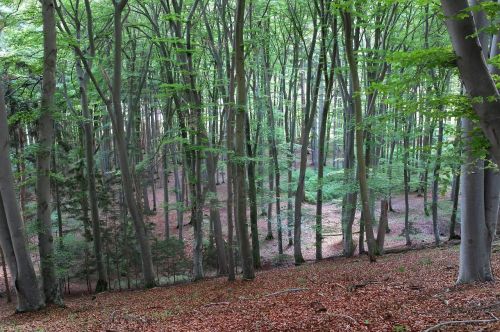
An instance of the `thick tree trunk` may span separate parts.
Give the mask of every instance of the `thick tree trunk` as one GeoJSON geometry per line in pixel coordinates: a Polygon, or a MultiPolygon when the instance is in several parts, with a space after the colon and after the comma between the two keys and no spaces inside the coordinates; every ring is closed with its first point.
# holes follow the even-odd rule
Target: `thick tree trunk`
{"type": "Polygon", "coordinates": [[[462,19],[458,19],[454,16],[468,8],[467,0],[441,0],[442,7],[447,18],[446,23],[457,58],[457,64],[464,84],[467,92],[471,98],[474,98],[473,108],[479,118],[479,122],[483,132],[491,144],[490,151],[496,163],[500,163],[500,96],[493,80],[488,70],[485,58],[476,33],[476,28],[472,16],[470,15],[462,19]]]}
{"type": "MultiPolygon", "coordinates": [[[[460,263],[459,274],[457,283],[467,283],[475,281],[488,281],[493,280],[490,258],[491,252],[492,233],[486,219],[486,215],[485,196],[489,194],[485,187],[485,180],[484,161],[475,159],[474,154],[470,147],[464,151],[466,158],[466,163],[462,167],[462,174],[467,174],[467,176],[461,176],[461,182],[462,191],[461,200],[461,232],[460,263]]],[[[464,137],[464,141],[471,141],[471,133],[474,127],[472,121],[468,119],[464,119],[462,123],[464,137]]]]}
{"type": "Polygon", "coordinates": [[[54,4],[53,0],[44,0],[42,3],[42,9],[44,44],[44,61],[42,93],[41,110],[41,114],[38,120],[38,141],[36,189],[37,197],[37,211],[38,233],[41,271],[43,285],[43,289],[46,303],[63,304],[55,269],[51,214],[50,172],[51,154],[54,137],[54,125],[53,114],[55,111],[55,103],[54,98],[56,86],[56,56],[57,52],[56,43],[56,28],[54,4]]]}
{"type": "MultiPolygon", "coordinates": [[[[457,64],[465,87],[468,94],[473,100],[473,108],[479,119],[479,123],[490,144],[490,153],[497,164],[500,162],[500,142],[498,137],[500,130],[500,96],[487,66],[485,58],[488,46],[487,38],[482,34],[482,45],[479,40],[475,23],[471,14],[457,19],[456,15],[467,10],[468,6],[467,0],[441,0],[441,5],[447,18],[446,23],[457,58],[457,64]]],[[[498,211],[498,185],[488,177],[486,184],[481,162],[474,159],[470,149],[471,145],[465,142],[465,146],[470,148],[465,151],[468,163],[464,165],[461,179],[462,183],[461,234],[460,269],[457,283],[467,283],[477,281],[485,281],[493,279],[490,260],[493,231],[491,222],[494,216],[498,211]]],[[[470,141],[470,133],[473,128],[472,123],[466,119],[463,123],[465,140],[470,141]]],[[[484,25],[479,17],[476,22],[480,26],[484,25]]]]}
{"type": "Polygon", "coordinates": [[[16,197],[14,186],[14,181],[9,154],[9,134],[3,87],[0,81],[0,244],[7,264],[11,273],[17,296],[17,305],[16,310],[20,312],[37,310],[44,306],[42,294],[40,290],[27,245],[27,240],[24,227],[16,197]]]}

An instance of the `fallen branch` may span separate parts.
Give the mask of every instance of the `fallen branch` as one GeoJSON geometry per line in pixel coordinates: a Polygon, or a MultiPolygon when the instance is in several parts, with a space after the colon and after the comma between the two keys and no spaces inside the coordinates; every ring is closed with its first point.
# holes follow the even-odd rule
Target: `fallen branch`
{"type": "Polygon", "coordinates": [[[358,324],[358,322],[352,317],[344,314],[334,313],[328,313],[329,316],[333,316],[338,317],[345,318],[352,321],[354,324],[358,324]]]}
{"type": "MultiPolygon", "coordinates": [[[[340,233],[325,233],[321,235],[324,237],[329,236],[341,236],[344,234],[340,233]]],[[[352,234],[358,234],[360,233],[358,230],[357,232],[353,232],[352,234]]]]}
{"type": "Polygon", "coordinates": [[[440,323],[425,330],[424,332],[428,332],[435,331],[439,329],[444,326],[450,325],[467,324],[484,324],[491,323],[499,321],[498,317],[493,319],[481,320],[471,320],[453,321],[449,321],[440,323]]]}
{"type": "Polygon", "coordinates": [[[268,297],[276,295],[278,295],[286,293],[291,293],[303,291],[310,290],[307,288],[291,288],[293,289],[289,289],[272,293],[266,295],[263,297],[268,297]]]}
{"type": "Polygon", "coordinates": [[[221,305],[228,305],[231,303],[229,302],[215,302],[213,303],[209,303],[204,305],[204,307],[207,307],[221,305]]]}

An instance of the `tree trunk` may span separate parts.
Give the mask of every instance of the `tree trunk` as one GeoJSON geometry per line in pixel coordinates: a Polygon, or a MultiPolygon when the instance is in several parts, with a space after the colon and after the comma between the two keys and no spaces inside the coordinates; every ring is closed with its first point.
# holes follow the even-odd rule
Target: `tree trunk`
{"type": "Polygon", "coordinates": [[[245,129],[246,143],[246,148],[247,154],[249,159],[247,168],[248,178],[248,191],[250,210],[250,222],[252,246],[253,263],[255,268],[260,268],[261,266],[258,224],[257,199],[256,189],[255,172],[255,168],[254,151],[252,151],[251,139],[250,132],[250,120],[247,112],[245,121],[246,123],[245,129]]]}
{"type": "MultiPolygon", "coordinates": [[[[490,258],[491,252],[491,243],[493,238],[490,226],[487,222],[486,215],[485,197],[488,193],[486,186],[485,180],[484,161],[476,159],[470,145],[467,145],[468,149],[464,151],[466,158],[466,162],[462,167],[461,188],[462,186],[461,205],[461,232],[460,263],[459,274],[457,283],[469,283],[475,281],[488,281],[493,280],[490,258]]],[[[471,140],[472,131],[474,127],[472,121],[468,119],[464,119],[462,123],[463,133],[463,140],[466,142],[471,140]]]]}
{"type": "Polygon", "coordinates": [[[123,116],[121,102],[121,82],[122,60],[122,12],[128,0],[122,0],[114,5],[114,57],[113,88],[112,92],[113,108],[108,105],[115,135],[115,141],[118,154],[125,199],[132,219],[133,221],[137,239],[140,248],[143,276],[146,289],[152,287],[156,284],[151,253],[151,249],[143,216],[135,196],[134,184],[132,178],[132,172],[129,165],[127,149],[125,141],[123,116]]]}
{"type": "Polygon", "coordinates": [[[404,177],[403,182],[404,186],[405,206],[405,224],[404,233],[406,241],[406,245],[409,246],[411,245],[410,233],[411,229],[411,224],[409,220],[409,194],[410,190],[409,183],[409,135],[411,131],[410,123],[407,123],[407,128],[403,140],[403,149],[404,147],[403,157],[404,177]]]}
{"type": "Polygon", "coordinates": [[[164,198],[163,202],[164,216],[164,225],[165,229],[164,232],[164,236],[165,240],[168,240],[170,236],[169,223],[169,214],[170,210],[169,203],[169,196],[168,179],[169,175],[168,164],[168,146],[165,144],[163,147],[163,154],[162,158],[163,168],[163,192],[164,198]]]}
{"type": "Polygon", "coordinates": [[[368,242],[368,253],[371,261],[375,261],[376,244],[372,228],[373,221],[370,207],[369,190],[367,180],[367,171],[364,154],[362,109],[360,92],[361,94],[361,90],[356,60],[353,53],[352,26],[352,19],[349,12],[342,12],[343,18],[346,49],[346,54],[348,61],[352,80],[356,126],[355,132],[356,136],[356,153],[358,165],[358,175],[362,208],[365,225],[367,242],[368,242]]]}
{"type": "Polygon", "coordinates": [[[2,270],[2,272],[4,276],[4,282],[6,291],[7,301],[9,303],[13,302],[12,301],[11,291],[10,288],[8,274],[7,270],[6,263],[3,251],[0,245],[0,255],[2,270]]]}
{"type": "Polygon", "coordinates": [[[237,87],[236,116],[235,140],[236,174],[235,182],[236,192],[237,222],[239,225],[239,232],[240,252],[242,260],[243,278],[246,280],[255,279],[251,247],[248,238],[248,226],[246,212],[247,201],[245,186],[246,175],[245,168],[245,159],[246,155],[245,150],[245,129],[247,100],[246,89],[244,59],[244,43],[243,30],[245,15],[245,0],[238,0],[235,15],[235,80],[237,87]]]}
{"type": "Polygon", "coordinates": [[[56,43],[56,27],[54,5],[53,0],[44,0],[42,4],[42,9],[44,44],[44,54],[43,77],[41,108],[41,114],[38,120],[38,143],[39,149],[37,155],[37,176],[36,180],[38,232],[41,272],[43,284],[43,289],[46,303],[63,304],[55,269],[51,214],[50,173],[51,154],[54,137],[54,125],[53,114],[55,111],[55,103],[54,98],[56,86],[56,56],[57,52],[56,43]]]}
{"type": "Polygon", "coordinates": [[[459,173],[455,175],[453,181],[454,181],[454,185],[453,185],[455,189],[453,193],[453,203],[451,216],[450,220],[449,231],[449,240],[451,240],[459,238],[460,237],[455,234],[456,225],[457,213],[459,197],[460,189],[460,180],[461,176],[459,170],[459,173]]]}
{"type": "Polygon", "coordinates": [[[4,255],[5,260],[10,270],[17,297],[17,305],[16,309],[18,312],[33,311],[37,310],[44,306],[42,294],[38,286],[38,282],[27,245],[27,240],[24,227],[16,197],[14,186],[14,181],[9,154],[9,134],[3,86],[0,81],[0,245],[4,255]]]}
{"type": "MultiPolygon", "coordinates": [[[[493,217],[498,211],[498,186],[495,182],[498,176],[488,175],[485,183],[481,162],[475,159],[470,148],[470,134],[473,128],[472,123],[466,119],[463,123],[464,135],[466,139],[465,146],[469,148],[465,152],[468,164],[464,165],[461,178],[462,183],[461,234],[460,267],[457,283],[468,283],[476,281],[485,281],[493,279],[490,260],[493,235],[493,217]],[[494,182],[488,177],[496,178],[494,182]]],[[[500,129],[500,96],[486,64],[485,55],[488,46],[483,34],[483,45],[479,40],[474,20],[471,14],[458,19],[454,16],[468,9],[468,4],[466,0],[441,0],[441,4],[447,18],[446,23],[457,58],[457,63],[462,80],[468,94],[473,100],[473,108],[479,119],[479,123],[490,144],[489,151],[496,163],[500,163],[500,143],[498,136],[500,129]]]]}
{"type": "Polygon", "coordinates": [[[440,235],[438,221],[438,208],[439,186],[439,180],[441,164],[441,159],[443,138],[443,134],[444,126],[442,118],[439,122],[438,129],[437,147],[433,178],[432,206],[432,213],[433,231],[436,245],[440,245],[440,235]]]}
{"type": "Polygon", "coordinates": [[[456,19],[454,16],[462,11],[466,11],[468,7],[467,0],[441,0],[442,7],[447,18],[446,23],[457,58],[457,64],[464,84],[467,92],[471,98],[474,98],[473,107],[476,114],[479,118],[479,122],[484,134],[491,144],[490,151],[496,163],[500,163],[500,140],[498,136],[500,132],[500,95],[488,70],[483,51],[476,33],[476,28],[472,16],[470,15],[462,19],[456,19]]]}
{"type": "Polygon", "coordinates": [[[89,110],[88,93],[88,76],[85,75],[79,59],[76,66],[79,84],[82,113],[84,120],[83,126],[84,136],[84,150],[86,163],[87,179],[87,185],[89,196],[92,224],[92,233],[98,278],[96,285],[96,292],[106,291],[108,287],[107,282],[107,275],[103,260],[99,213],[94,164],[94,150],[93,127],[93,120],[89,110]]]}
{"type": "Polygon", "coordinates": [[[381,208],[377,237],[377,250],[379,255],[382,255],[384,251],[384,246],[386,230],[388,226],[388,213],[389,207],[387,199],[382,199],[380,203],[381,203],[381,208]]]}

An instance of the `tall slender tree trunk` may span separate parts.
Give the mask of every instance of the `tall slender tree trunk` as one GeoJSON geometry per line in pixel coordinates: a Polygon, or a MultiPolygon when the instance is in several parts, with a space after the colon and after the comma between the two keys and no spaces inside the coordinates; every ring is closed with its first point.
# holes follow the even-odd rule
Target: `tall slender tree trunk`
{"type": "Polygon", "coordinates": [[[237,85],[236,117],[235,140],[236,173],[235,184],[236,188],[237,218],[237,222],[239,225],[239,232],[240,252],[242,260],[243,278],[248,280],[255,278],[251,247],[248,238],[248,226],[246,213],[247,201],[245,186],[246,175],[245,168],[245,129],[247,100],[246,89],[244,59],[244,43],[243,30],[245,15],[245,0],[238,0],[235,15],[235,40],[234,44],[235,50],[235,81],[237,85]]]}
{"type": "Polygon", "coordinates": [[[438,125],[438,133],[437,144],[436,159],[434,168],[433,181],[432,204],[432,211],[433,231],[436,245],[440,245],[440,235],[438,221],[438,208],[439,186],[439,182],[441,163],[441,159],[442,149],[444,124],[442,118],[438,125]]]}
{"type": "Polygon", "coordinates": [[[163,192],[164,198],[163,202],[164,218],[164,225],[165,229],[164,232],[164,236],[165,240],[168,240],[170,236],[169,214],[170,210],[169,203],[169,194],[168,179],[169,175],[168,162],[168,146],[165,144],[163,147],[162,163],[163,169],[163,192]]]}
{"type": "Polygon", "coordinates": [[[103,260],[99,213],[95,174],[94,159],[93,119],[89,110],[88,93],[88,76],[85,75],[79,59],[76,66],[79,83],[81,107],[84,120],[83,126],[84,136],[84,151],[86,163],[87,179],[87,185],[89,196],[91,214],[92,232],[98,279],[96,285],[96,292],[106,291],[108,287],[107,282],[107,274],[103,260]]]}
{"type": "Polygon", "coordinates": [[[248,179],[248,191],[250,210],[250,225],[251,231],[252,247],[253,263],[255,268],[261,268],[260,250],[258,226],[257,196],[256,192],[255,169],[254,151],[252,149],[250,131],[250,120],[247,112],[246,117],[245,135],[246,137],[246,149],[249,160],[247,169],[248,179]]]}
{"type": "Polygon", "coordinates": [[[411,245],[410,233],[411,229],[411,224],[409,220],[409,194],[410,190],[409,183],[409,135],[411,131],[410,122],[408,122],[407,127],[403,141],[403,149],[404,147],[403,156],[403,163],[404,171],[403,177],[405,204],[405,224],[404,233],[406,241],[406,245],[409,246],[411,245]]]}
{"type": "Polygon", "coordinates": [[[361,91],[356,60],[353,51],[352,28],[352,19],[349,12],[342,12],[343,19],[346,49],[346,54],[348,61],[352,80],[356,126],[355,132],[356,136],[356,152],[358,167],[358,175],[360,190],[361,201],[362,205],[363,219],[365,223],[366,237],[368,244],[368,250],[370,261],[375,261],[376,244],[372,228],[373,221],[370,207],[369,190],[367,180],[367,171],[364,154],[362,108],[360,95],[361,91]]]}
{"type": "Polygon", "coordinates": [[[41,114],[38,120],[38,141],[39,149],[37,155],[37,177],[36,181],[38,234],[41,272],[43,284],[43,289],[46,303],[63,304],[55,269],[55,261],[53,243],[51,213],[50,174],[51,154],[54,137],[54,125],[53,114],[55,111],[55,102],[54,98],[56,86],[56,58],[57,52],[56,39],[55,5],[53,0],[44,0],[42,3],[42,9],[44,44],[44,55],[43,76],[41,110],[41,114]]]}
{"type": "Polygon", "coordinates": [[[142,269],[145,287],[148,288],[152,287],[156,284],[151,253],[151,249],[145,223],[144,222],[142,212],[139,206],[135,195],[134,184],[132,178],[132,172],[130,168],[124,132],[124,125],[121,102],[121,83],[122,61],[122,12],[128,0],[123,0],[114,3],[114,65],[112,87],[112,105],[107,105],[111,115],[113,127],[115,135],[115,141],[118,154],[125,199],[133,222],[138,243],[140,248],[142,269]]]}

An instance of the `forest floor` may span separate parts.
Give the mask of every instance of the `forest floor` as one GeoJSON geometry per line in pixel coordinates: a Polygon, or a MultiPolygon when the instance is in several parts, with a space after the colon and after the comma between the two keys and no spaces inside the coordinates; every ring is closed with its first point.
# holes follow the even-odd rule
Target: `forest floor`
{"type": "MultiPolygon", "coordinates": [[[[500,315],[500,288],[494,283],[459,286],[454,285],[458,271],[458,245],[446,244],[439,248],[407,251],[379,257],[377,263],[370,263],[365,256],[350,258],[334,258],[315,263],[308,263],[298,267],[289,267],[257,272],[255,281],[241,281],[230,282],[225,278],[213,278],[204,281],[138,291],[108,292],[96,295],[75,295],[66,297],[66,308],[51,307],[35,313],[13,314],[14,305],[0,305],[0,331],[228,331],[421,331],[442,322],[454,320],[493,320],[500,315]]],[[[456,324],[447,326],[443,331],[500,331],[500,321],[490,323],[456,324]]],[[[495,275],[500,275],[500,242],[496,242],[492,262],[495,275]]]]}
{"type": "MultiPolygon", "coordinates": [[[[457,319],[490,319],[500,316],[500,289],[494,284],[454,287],[458,266],[458,245],[445,245],[437,249],[413,250],[406,253],[392,254],[379,258],[377,263],[371,265],[365,256],[348,259],[339,257],[342,251],[340,218],[341,206],[326,201],[323,210],[324,233],[328,234],[323,241],[323,261],[315,264],[315,204],[303,204],[302,247],[307,264],[299,267],[293,267],[293,246],[287,246],[288,240],[284,229],[284,256],[278,256],[275,205],[272,220],[274,240],[266,240],[267,216],[259,216],[258,226],[263,269],[252,282],[237,281],[230,283],[224,278],[213,278],[200,282],[157,288],[145,291],[109,292],[95,296],[87,294],[84,286],[72,285],[72,289],[82,289],[66,296],[66,308],[51,307],[38,313],[14,315],[14,305],[4,303],[6,298],[0,298],[0,330],[31,331],[130,331],[134,330],[199,331],[297,331],[419,331],[442,321],[457,319]]],[[[410,221],[415,231],[412,235],[413,249],[428,245],[433,242],[432,219],[424,214],[423,199],[412,192],[410,196],[410,221]]],[[[392,200],[394,209],[388,216],[391,231],[386,237],[386,248],[405,249],[405,241],[402,231],[404,227],[404,195],[395,195],[392,200]]],[[[156,187],[157,212],[147,218],[155,227],[155,232],[160,238],[164,233],[163,188],[156,187]]],[[[440,197],[438,213],[442,240],[447,238],[451,204],[448,197],[440,197]]],[[[217,186],[220,203],[219,209],[224,233],[227,233],[226,184],[217,186]]],[[[187,211],[184,216],[184,238],[188,256],[192,251],[193,232],[187,211]]],[[[169,214],[170,236],[177,236],[176,211],[172,209],[169,214]]],[[[472,331],[487,327],[484,331],[500,331],[500,322],[495,325],[466,325],[472,331]]],[[[493,258],[495,273],[500,276],[500,248],[498,243],[493,258]]],[[[204,211],[205,240],[208,235],[208,207],[204,211]]],[[[282,202],[282,225],[286,225],[286,202],[282,202]]],[[[353,227],[355,232],[359,230],[359,213],[353,227]]],[[[374,212],[377,219],[380,213],[378,201],[374,212]]],[[[3,278],[0,278],[0,290],[4,289],[3,278]]],[[[171,191],[170,202],[175,202],[175,196],[171,191]]],[[[449,329],[455,331],[463,326],[453,326],[449,329]]],[[[151,204],[154,199],[149,191],[151,204]]]]}
{"type": "MultiPolygon", "coordinates": [[[[283,233],[283,245],[284,255],[278,256],[276,205],[274,201],[271,221],[274,239],[266,240],[267,230],[267,216],[261,214],[262,207],[258,206],[259,214],[258,219],[259,239],[262,261],[265,266],[286,265],[293,265],[293,246],[288,246],[287,223],[287,210],[286,193],[282,193],[281,214],[283,233]]],[[[322,221],[323,225],[323,257],[340,256],[342,252],[341,205],[326,201],[323,205],[322,221]]],[[[411,240],[416,245],[433,242],[434,238],[432,226],[432,217],[424,214],[424,198],[413,192],[409,194],[409,219],[412,229],[411,240]]],[[[404,228],[405,206],[404,194],[396,194],[392,199],[392,204],[394,211],[388,213],[388,223],[391,230],[385,237],[385,247],[389,248],[394,247],[404,246],[406,242],[403,232],[404,228]]],[[[304,201],[302,208],[303,221],[302,226],[302,250],[305,260],[315,260],[316,221],[315,217],[316,205],[304,201]]],[[[438,224],[442,240],[447,240],[449,232],[449,223],[452,207],[452,203],[448,194],[439,198],[438,207],[438,224]]],[[[150,215],[148,220],[153,223],[158,237],[162,237],[165,231],[163,199],[163,189],[157,187],[155,192],[157,203],[157,209],[155,215],[150,215]]],[[[227,234],[227,184],[223,183],[217,186],[217,190],[219,201],[219,210],[224,234],[227,234]]],[[[188,256],[192,254],[193,229],[189,222],[191,213],[187,211],[184,215],[184,226],[183,235],[188,256]]],[[[169,230],[170,236],[178,236],[177,219],[177,212],[171,207],[169,214],[169,230]]],[[[353,238],[357,248],[359,248],[358,241],[360,212],[358,208],[353,226],[353,238]]],[[[207,239],[209,232],[209,206],[204,207],[204,238],[207,239]]],[[[377,221],[380,215],[380,204],[377,200],[375,204],[375,217],[377,221]]],[[[169,197],[170,204],[175,201],[175,193],[171,189],[169,197]]],[[[151,191],[149,191],[150,206],[152,206],[153,197],[151,191]]],[[[174,182],[172,174],[168,185],[172,187],[174,182]]],[[[428,193],[428,203],[430,212],[431,193],[428,193]]],[[[460,234],[459,223],[457,222],[456,233],[460,234]]],[[[267,212],[267,203],[263,207],[267,212]]],[[[293,237],[293,228],[291,232],[293,237]]]]}

